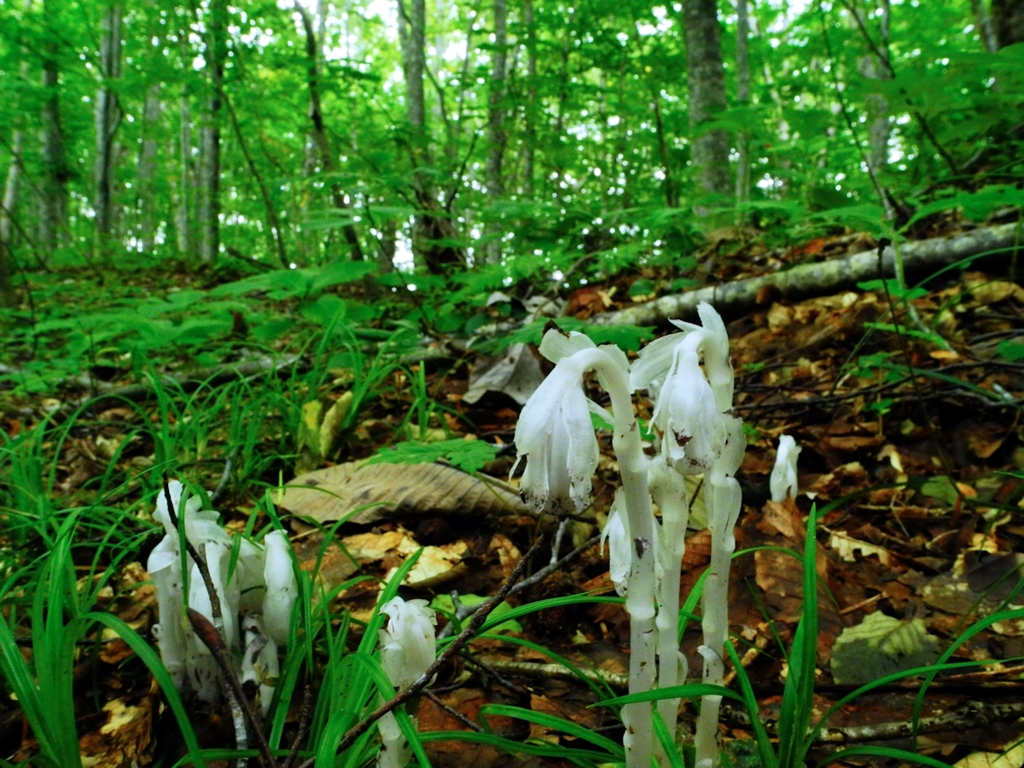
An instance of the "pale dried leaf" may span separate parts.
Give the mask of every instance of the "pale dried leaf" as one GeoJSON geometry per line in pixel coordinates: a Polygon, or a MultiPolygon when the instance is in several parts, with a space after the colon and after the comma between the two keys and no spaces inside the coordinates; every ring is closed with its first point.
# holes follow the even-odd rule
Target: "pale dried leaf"
{"type": "Polygon", "coordinates": [[[362,524],[408,515],[508,515],[533,514],[521,501],[516,488],[497,480],[469,474],[450,466],[435,463],[410,465],[382,464],[365,465],[360,462],[351,462],[303,474],[294,479],[278,498],[278,505],[289,512],[324,523],[343,519],[362,524]]]}

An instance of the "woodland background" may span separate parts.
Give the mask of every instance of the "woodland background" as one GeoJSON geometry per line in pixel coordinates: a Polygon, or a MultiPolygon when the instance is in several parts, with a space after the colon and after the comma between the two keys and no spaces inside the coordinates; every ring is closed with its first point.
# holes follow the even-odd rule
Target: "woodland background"
{"type": "MultiPolygon", "coordinates": [[[[1024,178],[1024,4],[1016,0],[690,0],[664,5],[639,1],[375,0],[368,2],[0,0],[0,18],[0,472],[0,637],[24,674],[3,670],[6,688],[47,703],[35,721],[13,701],[0,706],[0,756],[17,761],[39,751],[47,728],[93,767],[175,760],[186,751],[138,650],[150,643],[156,605],[143,563],[160,535],[149,514],[168,477],[184,480],[236,532],[255,538],[286,519],[301,564],[344,598],[314,603],[303,627],[304,653],[290,653],[272,737],[283,750],[309,719],[306,743],[334,765],[329,723],[353,639],[369,623],[385,576],[422,545],[431,568],[409,587],[446,616],[497,592],[539,528],[510,485],[496,499],[490,477],[508,478],[518,408],[544,372],[532,351],[549,319],[633,351],[694,305],[655,313],[658,302],[710,294],[729,322],[738,401],[748,440],[739,546],[804,550],[821,565],[821,620],[803,700],[819,714],[856,684],[893,670],[872,645],[867,651],[882,671],[834,652],[841,635],[873,621],[916,633],[928,664],[945,648],[975,676],[937,681],[925,712],[926,750],[944,763],[1021,749],[1022,563],[1024,293],[1016,272],[1024,178]],[[922,287],[850,271],[850,253],[874,269],[889,240],[908,258],[945,251],[924,273],[964,258],[922,287]],[[772,507],[766,489],[778,437],[785,431],[803,444],[799,500],[772,507]],[[71,637],[91,608],[128,622],[138,644],[71,637]],[[315,504],[281,485],[311,470],[348,505],[315,504]],[[57,694],[36,674],[70,647],[57,694]],[[449,483],[489,488],[470,511],[449,483]],[[829,510],[807,540],[808,493],[829,510]],[[971,627],[1008,607],[1018,614],[977,635],[971,627]],[[807,281],[798,297],[768,283],[799,274],[807,281]],[[388,509],[340,522],[367,500],[388,502],[388,509]],[[305,686],[318,693],[312,715],[299,703],[305,686]],[[420,465],[363,464],[372,455],[420,465]],[[755,286],[745,307],[730,295],[755,286]]],[[[560,731],[522,712],[562,717],[590,734],[622,735],[618,720],[541,648],[621,686],[628,625],[589,527],[553,536],[552,568],[537,570],[511,602],[517,641],[475,640],[417,710],[436,765],[564,764],[560,731]],[[483,711],[509,727],[470,746],[483,711]]],[[[738,646],[773,734],[804,731],[778,716],[785,658],[806,603],[790,556],[765,550],[737,559],[731,602],[738,646]]],[[[892,686],[837,714],[815,749],[892,738],[905,748],[916,683],[892,686]]],[[[233,743],[225,712],[196,708],[179,732],[207,746],[233,743]]],[[[598,425],[604,455],[596,477],[594,514],[608,510],[616,476],[609,433],[598,425]]],[[[688,539],[687,595],[707,563],[706,531],[688,539]]],[[[737,711],[725,719],[735,756],[750,750],[750,721],[737,711]]],[[[691,625],[682,642],[697,670],[699,635],[691,625]]],[[[372,757],[372,735],[348,760],[372,757]]]]}

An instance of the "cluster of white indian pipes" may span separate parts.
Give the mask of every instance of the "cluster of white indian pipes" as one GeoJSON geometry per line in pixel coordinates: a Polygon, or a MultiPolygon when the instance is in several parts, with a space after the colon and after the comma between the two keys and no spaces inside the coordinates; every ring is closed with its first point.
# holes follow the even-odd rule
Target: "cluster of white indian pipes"
{"type": "MultiPolygon", "coordinates": [[[[741,420],[732,415],[734,381],[725,326],[715,308],[703,302],[698,309],[701,325],[672,321],[682,332],[657,339],[646,346],[631,367],[624,353],[612,344],[598,347],[583,334],[548,330],[539,351],[556,365],[521,412],[515,435],[519,458],[528,457],[520,487],[524,498],[536,511],[581,513],[590,503],[591,481],[600,453],[590,415],[594,412],[613,425],[613,446],[622,480],[604,534],[610,542],[610,572],[631,619],[630,694],[685,683],[687,663],[679,648],[678,631],[680,576],[689,512],[684,476],[702,474],[712,550],[709,570],[703,589],[703,681],[721,685],[724,673],[723,656],[728,627],[728,577],[735,541],[733,532],[742,504],[741,489],[734,476],[746,450],[741,420]],[[646,390],[654,402],[652,421],[660,436],[653,456],[645,455],[631,397],[638,390],[646,390]],[[591,370],[610,398],[611,415],[584,395],[584,375],[591,370]],[[652,501],[660,511],[660,523],[654,515],[652,501]]],[[[648,768],[659,751],[655,746],[652,703],[633,703],[622,708],[628,768],[648,768]]],[[[704,696],[694,741],[698,768],[714,765],[718,760],[719,696],[704,696]]],[[[675,733],[679,699],[664,699],[656,707],[670,734],[675,733]]]]}
{"type": "Polygon", "coordinates": [[[278,648],[288,644],[291,611],[298,593],[290,544],[283,530],[266,534],[263,547],[239,536],[237,556],[230,574],[233,538],[217,523],[219,512],[201,509],[200,498],[193,496],[181,507],[182,484],[171,480],[167,493],[159,496],[153,517],[165,527],[165,536],[151,554],[146,565],[156,589],[160,622],[153,627],[164,666],[180,690],[192,689],[203,701],[214,702],[220,697],[219,668],[210,650],[195,634],[185,613],[185,584],[183,564],[187,570],[188,606],[202,614],[217,630],[239,664],[240,682],[257,682],[263,714],[268,712],[279,671],[278,648]],[[214,616],[210,596],[197,564],[182,549],[179,533],[168,508],[168,494],[176,516],[182,518],[186,539],[205,560],[221,608],[221,616],[214,616]]]}

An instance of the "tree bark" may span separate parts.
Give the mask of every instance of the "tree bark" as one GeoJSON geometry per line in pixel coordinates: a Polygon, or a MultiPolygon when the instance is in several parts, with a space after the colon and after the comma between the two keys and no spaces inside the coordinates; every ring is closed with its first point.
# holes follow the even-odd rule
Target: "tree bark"
{"type": "MultiPolygon", "coordinates": [[[[749,29],[748,0],[737,0],[736,64],[737,68],[737,100],[740,106],[748,106],[750,102],[750,74],[748,53],[749,29]]],[[[746,131],[740,130],[737,137],[739,158],[737,165],[736,188],[736,206],[741,210],[738,223],[742,224],[745,217],[741,207],[749,201],[750,189],[750,177],[749,136],[746,131]]]]}
{"type": "Polygon", "coordinates": [[[992,0],[992,16],[997,44],[1000,49],[1016,43],[1024,42],[1024,4],[1019,0],[992,0]]]}
{"type": "Polygon", "coordinates": [[[226,0],[211,0],[204,56],[210,90],[200,133],[200,179],[199,224],[201,232],[200,257],[204,262],[213,263],[219,254],[220,178],[221,123],[223,104],[223,75],[226,50],[226,0]]]}
{"type": "MultiPolygon", "coordinates": [[[[488,137],[488,152],[486,164],[486,178],[488,199],[493,208],[504,196],[505,192],[502,166],[507,138],[504,126],[504,107],[502,103],[505,95],[507,30],[507,7],[506,0],[493,0],[494,26],[494,47],[492,53],[492,68],[489,86],[488,137]]],[[[500,263],[502,250],[500,237],[501,227],[500,223],[496,222],[490,225],[490,233],[493,238],[487,245],[486,260],[490,264],[500,263]]]]}
{"type": "MultiPolygon", "coordinates": [[[[729,138],[727,132],[721,129],[705,130],[703,124],[715,119],[726,107],[725,80],[716,0],[683,0],[682,15],[686,50],[689,102],[689,114],[692,154],[699,189],[707,196],[731,195],[732,188],[729,164],[729,138]]],[[[698,213],[709,212],[698,205],[698,213]]]]}
{"type": "Polygon", "coordinates": [[[532,199],[534,192],[536,135],[535,113],[537,68],[536,41],[536,32],[533,0],[523,0],[523,20],[526,28],[527,64],[528,85],[527,90],[527,102],[525,106],[525,134],[523,150],[523,193],[527,198],[532,199]]]}
{"type": "MultiPolygon", "coordinates": [[[[876,92],[868,95],[865,101],[869,126],[868,131],[869,142],[868,162],[876,179],[888,164],[888,141],[890,133],[888,100],[880,93],[876,92]]],[[[889,30],[890,8],[889,0],[880,0],[881,19],[880,28],[880,36],[877,51],[860,58],[858,68],[861,76],[867,80],[883,80],[890,79],[892,71],[889,61],[889,30]]],[[[888,200],[888,195],[882,195],[886,205],[887,218],[894,218],[895,212],[888,200]]],[[[866,28],[867,19],[863,17],[861,23],[866,28]]]]}
{"type": "Polygon", "coordinates": [[[160,97],[161,83],[156,82],[147,91],[143,114],[142,129],[143,137],[139,154],[136,179],[137,193],[136,201],[137,235],[142,251],[147,253],[153,250],[155,239],[157,211],[155,182],[156,162],[158,147],[157,133],[163,107],[160,97]]]}
{"type": "Polygon", "coordinates": [[[11,141],[12,160],[7,172],[0,216],[0,308],[12,308],[18,304],[12,282],[14,273],[13,220],[18,198],[22,168],[22,155],[24,139],[23,130],[19,127],[14,131],[11,141]]]}
{"type": "MultiPolygon", "coordinates": [[[[601,325],[631,324],[636,325],[654,325],[667,322],[670,318],[686,319],[695,317],[697,306],[702,302],[709,302],[724,316],[737,316],[758,306],[759,296],[771,295],[793,300],[832,293],[853,287],[859,282],[879,278],[891,278],[894,273],[894,251],[890,245],[883,250],[881,271],[877,249],[861,252],[845,258],[797,266],[787,270],[661,298],[623,310],[597,315],[592,322],[601,325]]],[[[901,246],[901,254],[907,275],[925,275],[968,257],[1018,247],[1018,223],[984,227],[953,236],[906,243],[901,246]]],[[[1010,258],[1009,252],[997,255],[1004,262],[1010,258]]]]}
{"type": "Polygon", "coordinates": [[[425,70],[425,0],[412,0],[407,14],[403,0],[398,0],[400,36],[406,80],[406,114],[410,129],[410,150],[413,167],[412,191],[418,208],[413,235],[413,251],[430,273],[443,274],[450,265],[464,263],[461,254],[450,242],[457,234],[445,211],[441,210],[435,189],[424,169],[430,162],[429,144],[425,124],[424,80],[425,70]]]}
{"type": "Polygon", "coordinates": [[[53,0],[44,0],[44,10],[49,28],[42,46],[42,82],[45,100],[42,108],[41,149],[42,178],[39,191],[39,238],[41,247],[48,252],[54,250],[60,242],[66,239],[68,217],[68,193],[67,186],[71,173],[66,159],[60,113],[58,53],[59,55],[59,37],[53,26],[55,9],[53,0]]]}
{"type": "Polygon", "coordinates": [[[175,221],[177,245],[180,256],[187,261],[195,256],[195,243],[191,202],[192,198],[193,176],[191,114],[187,90],[183,90],[179,104],[178,153],[180,157],[179,170],[180,177],[177,185],[175,205],[175,221]]]}
{"type": "Polygon", "coordinates": [[[100,253],[108,253],[111,247],[114,206],[113,198],[114,176],[114,139],[122,118],[122,112],[114,84],[121,76],[121,9],[116,0],[108,5],[103,14],[100,52],[102,84],[97,93],[94,115],[96,148],[94,166],[94,203],[96,231],[100,253]]]}
{"type": "MultiPolygon", "coordinates": [[[[308,71],[307,82],[310,102],[309,115],[312,125],[311,137],[320,159],[320,166],[323,172],[329,175],[335,174],[336,170],[335,158],[323,118],[319,88],[319,52],[318,39],[308,12],[296,2],[294,7],[301,17],[306,38],[306,47],[308,71]]],[[[365,258],[354,223],[349,222],[342,225],[342,233],[349,247],[352,259],[361,261],[365,258]]],[[[349,211],[350,207],[339,183],[332,177],[330,184],[332,203],[338,211],[349,211]]]]}
{"type": "Polygon", "coordinates": [[[974,16],[981,41],[983,45],[988,52],[993,53],[997,51],[999,47],[989,12],[985,4],[985,0],[971,0],[972,11],[974,16]]]}

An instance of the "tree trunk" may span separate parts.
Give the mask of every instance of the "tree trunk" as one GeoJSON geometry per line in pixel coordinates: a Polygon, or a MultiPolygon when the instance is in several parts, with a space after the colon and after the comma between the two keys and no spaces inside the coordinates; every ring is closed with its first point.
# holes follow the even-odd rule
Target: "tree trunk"
{"type": "MultiPolygon", "coordinates": [[[[745,107],[750,104],[750,74],[748,54],[749,27],[748,0],[737,0],[737,21],[736,54],[737,76],[737,100],[740,106],[745,107]]],[[[746,131],[740,130],[738,134],[738,155],[736,186],[736,204],[739,209],[749,201],[750,189],[750,176],[749,137],[746,131]]],[[[739,222],[742,226],[745,216],[741,209],[739,222]]]]}
{"type": "Polygon", "coordinates": [[[226,0],[212,0],[211,5],[204,55],[210,90],[200,133],[200,179],[199,224],[201,232],[200,257],[204,262],[213,263],[219,254],[220,176],[220,156],[221,144],[220,127],[223,104],[223,72],[226,44],[226,0]]]}
{"type": "Polygon", "coordinates": [[[1000,49],[1016,43],[1024,42],[1024,4],[1019,0],[992,0],[992,16],[996,39],[1000,49]]]}
{"type": "Polygon", "coordinates": [[[122,113],[117,94],[113,86],[121,74],[121,9],[117,2],[110,2],[103,15],[100,51],[102,84],[97,93],[94,115],[96,148],[94,166],[94,208],[96,216],[96,232],[100,253],[108,253],[111,247],[114,207],[113,196],[115,159],[114,154],[114,137],[120,124],[122,113]]]}
{"type": "Polygon", "coordinates": [[[404,70],[406,78],[406,109],[410,132],[410,150],[413,167],[412,188],[418,210],[413,236],[413,251],[431,273],[443,274],[449,265],[464,263],[459,251],[447,241],[457,238],[457,234],[445,211],[440,210],[435,188],[423,168],[430,164],[428,138],[425,126],[424,80],[425,68],[425,0],[411,0],[409,14],[402,0],[398,0],[400,35],[402,45],[404,70]]]}
{"type": "Polygon", "coordinates": [[[58,55],[59,37],[54,27],[54,0],[44,0],[44,10],[50,28],[42,45],[42,82],[45,100],[42,108],[41,149],[42,178],[39,187],[39,240],[44,251],[49,252],[55,249],[60,241],[66,240],[68,207],[68,196],[67,183],[70,177],[70,171],[65,154],[63,133],[60,116],[58,55]]]}
{"type": "Polygon", "coordinates": [[[523,150],[523,193],[527,198],[532,199],[534,191],[535,157],[536,136],[535,113],[537,67],[536,44],[536,33],[533,0],[524,0],[523,11],[523,19],[526,27],[527,41],[527,72],[528,78],[527,101],[525,108],[525,134],[523,150]]]}
{"type": "MultiPolygon", "coordinates": [[[[320,159],[320,166],[323,172],[332,176],[336,170],[335,158],[325,126],[323,118],[319,88],[319,57],[317,39],[312,22],[307,11],[296,2],[294,7],[301,17],[306,37],[306,48],[308,68],[308,77],[307,81],[310,101],[309,115],[312,123],[311,137],[320,159]]],[[[365,258],[355,226],[350,222],[342,225],[342,233],[349,246],[352,259],[361,261],[365,258]]],[[[350,207],[338,182],[332,178],[330,182],[330,188],[333,205],[338,211],[349,211],[350,207]]]]}
{"type": "Polygon", "coordinates": [[[136,184],[137,188],[136,207],[137,225],[136,230],[142,251],[147,253],[153,250],[155,238],[157,213],[155,180],[158,145],[157,134],[163,107],[160,99],[161,83],[157,82],[148,89],[144,108],[142,129],[143,137],[138,160],[136,184]]]}
{"type": "Polygon", "coordinates": [[[22,155],[24,139],[23,131],[20,127],[14,131],[11,141],[12,160],[7,173],[2,203],[3,207],[0,211],[0,308],[11,308],[16,306],[17,301],[12,282],[14,270],[13,231],[13,220],[18,198],[22,168],[22,155]]]}
{"type": "MultiPolygon", "coordinates": [[[[887,100],[879,92],[867,95],[866,102],[869,125],[869,151],[868,160],[873,172],[877,175],[886,168],[888,161],[889,117],[887,100]]],[[[889,0],[881,0],[881,12],[880,37],[877,54],[873,53],[860,59],[858,65],[859,73],[866,79],[882,80],[890,78],[891,69],[888,60],[889,25],[890,11],[889,0]]],[[[862,22],[867,23],[866,17],[862,22]]]]}
{"type": "MultiPolygon", "coordinates": [[[[502,170],[503,158],[507,139],[504,127],[504,108],[502,102],[504,98],[507,60],[506,56],[507,36],[506,26],[507,20],[507,9],[506,0],[494,0],[494,47],[492,53],[492,70],[489,88],[488,139],[488,152],[486,164],[486,178],[488,199],[493,207],[505,194],[502,170]]],[[[486,256],[487,263],[500,263],[502,250],[500,236],[501,226],[498,221],[490,225],[490,233],[494,239],[487,243],[486,256]]]]}
{"type": "Polygon", "coordinates": [[[993,53],[997,51],[999,47],[994,28],[992,24],[991,17],[985,4],[985,0],[971,0],[972,11],[974,16],[981,41],[983,45],[988,52],[993,53]]]}
{"type": "Polygon", "coordinates": [[[195,254],[195,243],[191,203],[193,183],[192,137],[191,114],[187,91],[183,91],[179,104],[179,119],[178,152],[180,156],[178,187],[176,191],[175,210],[175,222],[178,250],[181,257],[186,260],[191,260],[195,254]]]}
{"type": "Polygon", "coordinates": [[[703,129],[703,124],[716,118],[726,107],[724,71],[716,0],[683,0],[682,14],[686,51],[689,101],[689,115],[692,155],[699,190],[709,196],[731,195],[732,189],[729,165],[729,138],[726,131],[719,129],[707,131],[703,129]]]}

